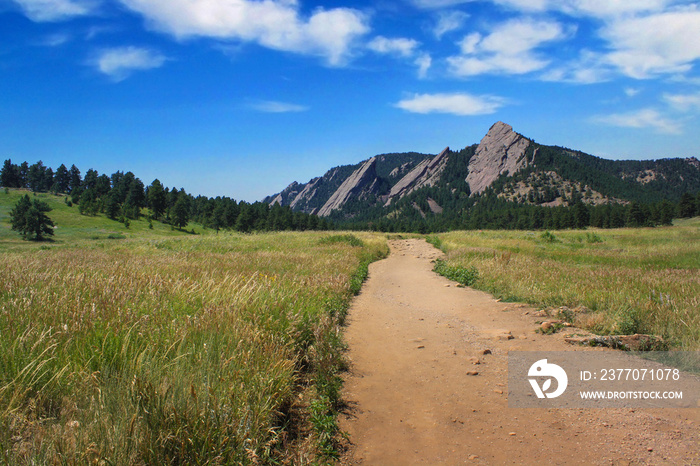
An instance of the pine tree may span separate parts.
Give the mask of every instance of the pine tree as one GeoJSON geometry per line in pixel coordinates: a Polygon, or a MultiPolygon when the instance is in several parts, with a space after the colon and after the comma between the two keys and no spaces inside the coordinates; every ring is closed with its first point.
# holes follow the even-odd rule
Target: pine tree
{"type": "Polygon", "coordinates": [[[51,210],[47,203],[38,200],[30,201],[29,195],[24,195],[17,203],[10,213],[12,226],[12,230],[18,231],[26,239],[32,239],[39,241],[45,239],[45,236],[53,236],[53,221],[45,214],[51,210]]]}
{"type": "Polygon", "coordinates": [[[682,218],[689,218],[694,216],[696,211],[695,200],[693,196],[690,193],[686,192],[681,197],[679,205],[679,216],[682,218]]]}
{"type": "Polygon", "coordinates": [[[68,170],[64,164],[61,164],[57,169],[54,176],[54,183],[52,187],[52,191],[59,193],[70,193],[70,175],[68,170]]]}
{"type": "Polygon", "coordinates": [[[7,159],[4,163],[2,168],[0,172],[0,185],[6,187],[20,187],[19,178],[19,169],[16,165],[12,164],[11,160],[7,159]]]}
{"type": "Polygon", "coordinates": [[[159,219],[163,214],[167,207],[167,197],[163,186],[159,180],[155,179],[149,187],[147,191],[147,203],[152,212],[155,219],[159,219]]]}
{"type": "Polygon", "coordinates": [[[136,178],[131,182],[124,205],[124,209],[128,218],[137,219],[140,217],[140,209],[146,205],[146,199],[144,191],[144,186],[140,179],[136,178]]]}
{"type": "Polygon", "coordinates": [[[71,193],[75,190],[80,189],[81,185],[81,174],[79,169],[73,164],[70,169],[69,176],[69,184],[68,188],[71,193]]]}
{"type": "Polygon", "coordinates": [[[181,193],[178,197],[177,201],[173,207],[172,218],[172,224],[181,230],[186,227],[189,221],[189,201],[188,197],[185,193],[181,193]]]}

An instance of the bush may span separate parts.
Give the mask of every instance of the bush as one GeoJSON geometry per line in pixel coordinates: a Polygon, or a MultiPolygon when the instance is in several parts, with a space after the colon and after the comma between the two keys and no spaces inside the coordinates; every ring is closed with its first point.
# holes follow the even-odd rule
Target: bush
{"type": "Polygon", "coordinates": [[[588,243],[602,243],[603,239],[598,235],[594,233],[588,232],[586,234],[586,239],[588,243]]]}
{"type": "Polygon", "coordinates": [[[319,241],[319,244],[327,244],[346,243],[354,247],[361,247],[365,244],[358,238],[354,235],[350,234],[343,234],[341,235],[333,235],[321,238],[319,241]]]}
{"type": "Polygon", "coordinates": [[[548,231],[544,231],[540,236],[540,237],[544,242],[548,243],[552,243],[559,242],[559,241],[554,234],[548,231]]]}
{"type": "Polygon", "coordinates": [[[437,259],[433,271],[451,280],[456,281],[462,285],[466,286],[470,286],[478,280],[479,276],[478,270],[474,267],[467,267],[451,266],[441,259],[437,259]]]}

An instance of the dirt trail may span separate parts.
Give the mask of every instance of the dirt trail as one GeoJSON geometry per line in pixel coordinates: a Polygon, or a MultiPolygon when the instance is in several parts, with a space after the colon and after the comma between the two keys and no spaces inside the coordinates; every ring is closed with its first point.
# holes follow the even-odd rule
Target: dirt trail
{"type": "MultiPolygon", "coordinates": [[[[387,259],[371,264],[368,280],[351,308],[346,332],[351,370],[346,378],[344,392],[349,408],[341,418],[341,428],[348,433],[351,443],[342,463],[371,465],[540,463],[549,464],[700,464],[700,410],[562,409],[509,409],[507,405],[507,351],[512,350],[573,350],[560,335],[534,334],[536,317],[524,314],[532,309],[520,304],[498,302],[486,293],[460,287],[432,272],[432,261],[442,253],[422,240],[391,241],[391,255],[387,259]],[[478,371],[478,375],[467,375],[467,371],[478,371]],[[491,350],[491,354],[480,354],[485,349],[491,350]]],[[[604,351],[596,348],[581,350],[604,351]]]]}

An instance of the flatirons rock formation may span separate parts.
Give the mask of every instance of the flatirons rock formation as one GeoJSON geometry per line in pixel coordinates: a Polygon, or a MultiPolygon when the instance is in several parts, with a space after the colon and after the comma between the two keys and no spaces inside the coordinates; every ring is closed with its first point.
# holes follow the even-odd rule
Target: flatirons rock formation
{"type": "Polygon", "coordinates": [[[353,172],[340,186],[325,203],[318,212],[318,216],[327,216],[334,210],[341,209],[350,198],[355,197],[361,197],[366,194],[376,192],[379,182],[376,172],[377,157],[373,157],[363,163],[360,168],[353,172]]]}
{"type": "Polygon", "coordinates": [[[265,199],[267,203],[289,206],[294,210],[340,220],[389,222],[408,216],[451,218],[454,225],[469,216],[471,207],[480,203],[481,196],[492,195],[511,205],[526,204],[546,207],[569,206],[579,202],[590,205],[626,204],[632,201],[652,203],[665,199],[677,202],[683,192],[696,193],[700,188],[700,163],[695,157],[639,161],[628,160],[622,161],[606,160],[574,150],[538,144],[513,130],[510,125],[499,121],[493,125],[479,143],[454,152],[447,147],[438,154],[401,153],[377,155],[358,164],[336,167],[304,184],[293,182],[281,192],[265,199]]]}
{"type": "Polygon", "coordinates": [[[469,173],[466,179],[472,194],[478,194],[482,192],[488,187],[502,174],[512,175],[527,165],[525,152],[532,141],[515,132],[511,126],[499,121],[493,125],[481,141],[469,164],[469,173]]]}
{"type": "Polygon", "coordinates": [[[435,185],[439,181],[441,173],[445,168],[449,151],[449,146],[432,159],[427,159],[420,163],[410,172],[400,179],[391,189],[385,205],[389,205],[393,200],[398,199],[422,187],[435,185]]]}

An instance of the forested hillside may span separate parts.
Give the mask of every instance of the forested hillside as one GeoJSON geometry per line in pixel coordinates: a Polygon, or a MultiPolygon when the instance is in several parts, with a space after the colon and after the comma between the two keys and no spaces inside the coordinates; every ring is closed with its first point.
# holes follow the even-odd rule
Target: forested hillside
{"type": "Polygon", "coordinates": [[[34,192],[46,192],[64,196],[66,204],[76,207],[82,215],[89,216],[103,215],[128,226],[130,221],[146,216],[153,221],[159,221],[180,229],[185,228],[191,221],[215,230],[228,229],[246,232],[253,231],[329,229],[328,220],[301,212],[294,212],[289,206],[271,205],[261,202],[249,203],[225,197],[208,198],[204,196],[194,196],[181,189],[164,187],[157,178],[147,186],[131,172],[118,171],[109,176],[90,169],[82,176],[81,171],[73,164],[70,169],[63,164],[55,169],[46,166],[40,161],[30,165],[26,161],[18,165],[7,159],[0,170],[0,183],[3,187],[27,189],[34,192]]]}

